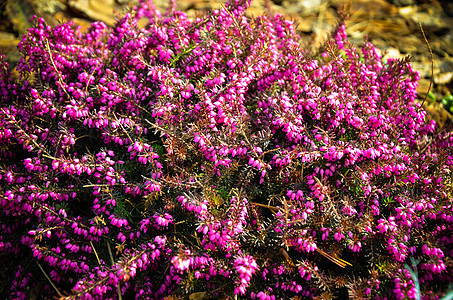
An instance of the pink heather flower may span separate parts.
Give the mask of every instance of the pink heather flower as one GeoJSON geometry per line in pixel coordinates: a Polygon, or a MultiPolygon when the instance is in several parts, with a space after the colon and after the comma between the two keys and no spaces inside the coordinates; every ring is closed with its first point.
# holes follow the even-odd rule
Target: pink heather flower
{"type": "MultiPolygon", "coordinates": [[[[25,269],[24,259],[32,250],[32,258],[44,262],[56,287],[73,287],[71,298],[115,298],[118,292],[157,299],[184,293],[177,285],[193,276],[197,285],[221,293],[218,279],[235,284],[232,294],[259,299],[273,299],[294,293],[303,298],[317,298],[325,291],[317,283],[331,271],[315,266],[316,257],[299,253],[331,248],[331,243],[350,256],[359,277],[344,273],[348,285],[357,280],[367,284],[361,290],[375,299],[417,298],[411,275],[402,268],[411,255],[419,259],[419,278],[427,297],[443,294],[451,279],[451,224],[453,220],[448,187],[453,159],[453,138],[448,130],[440,131],[417,101],[417,81],[421,76],[404,60],[390,59],[384,62],[378,49],[367,41],[358,51],[347,38],[346,29],[342,21],[316,56],[303,46],[292,22],[272,13],[253,20],[243,14],[251,1],[231,0],[223,8],[191,20],[185,13],[176,11],[172,0],[166,12],[160,13],[149,0],[140,0],[135,12],[127,14],[111,27],[96,21],[84,32],[69,23],[51,27],[37,17],[19,45],[22,57],[17,66],[10,66],[0,56],[0,156],[0,186],[5,187],[0,198],[0,250],[13,259],[2,265],[8,298],[26,298],[25,288],[43,274],[38,268],[25,269]],[[296,268],[286,266],[274,247],[291,243],[296,268]],[[383,271],[374,275],[370,258],[382,260],[383,271]],[[113,264],[105,248],[107,240],[116,254],[113,264]],[[389,256],[378,253],[383,241],[389,256]],[[292,279],[298,272],[303,279],[300,284],[292,279]],[[388,281],[384,274],[395,274],[395,281],[388,281]],[[18,80],[7,70],[16,67],[18,80]],[[149,22],[140,27],[137,20],[149,22]]],[[[43,298],[54,298],[55,290],[45,282],[43,298]]],[[[339,293],[336,285],[327,283],[333,294],[339,293]]]]}
{"type": "Polygon", "coordinates": [[[188,270],[193,261],[193,260],[190,256],[190,250],[185,250],[184,255],[181,255],[175,256],[171,259],[171,263],[173,264],[175,268],[181,271],[183,271],[188,270]]]}
{"type": "Polygon", "coordinates": [[[165,215],[161,215],[155,214],[153,217],[155,221],[159,226],[163,226],[166,227],[171,223],[173,223],[173,219],[172,216],[167,213],[163,214],[165,215]]]}
{"type": "Polygon", "coordinates": [[[242,257],[240,256],[235,259],[235,268],[239,276],[239,284],[235,290],[235,294],[240,294],[244,295],[246,290],[253,275],[259,267],[258,266],[255,260],[252,256],[246,255],[242,257]]]}

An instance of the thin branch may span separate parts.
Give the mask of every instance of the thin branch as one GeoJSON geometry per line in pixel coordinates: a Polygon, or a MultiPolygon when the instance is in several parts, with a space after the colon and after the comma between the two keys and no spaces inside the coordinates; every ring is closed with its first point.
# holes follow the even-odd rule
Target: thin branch
{"type": "Polygon", "coordinates": [[[52,281],[48,276],[42,267],[39,263],[38,261],[37,263],[39,267],[43,273],[44,275],[55,290],[60,297],[64,297],[54,284],[52,281]]]}
{"type": "Polygon", "coordinates": [[[67,91],[63,84],[63,79],[62,81],[61,74],[59,72],[53,59],[48,40],[46,40],[46,48],[49,54],[49,57],[54,68],[56,72],[59,79],[59,80],[61,87],[65,93],[68,97],[69,99],[70,97],[70,96],[67,91]]]}
{"type": "Polygon", "coordinates": [[[91,246],[94,252],[97,259],[99,265],[101,266],[101,263],[99,257],[95,248],[92,242],[90,241],[91,246]]]}
{"type": "MultiPolygon", "coordinates": [[[[107,240],[106,243],[107,241],[107,246],[108,250],[112,265],[114,264],[114,262],[113,255],[111,249],[110,244],[107,240]]],[[[119,281],[117,287],[118,299],[121,300],[122,300],[122,298],[120,286],[120,282],[119,281]]]]}
{"type": "Polygon", "coordinates": [[[419,25],[425,41],[429,50],[431,58],[431,78],[429,86],[424,98],[424,99],[420,107],[422,107],[426,100],[429,92],[430,92],[432,86],[433,80],[433,72],[434,67],[433,58],[433,53],[429,43],[427,39],[421,23],[419,23],[419,25]]]}

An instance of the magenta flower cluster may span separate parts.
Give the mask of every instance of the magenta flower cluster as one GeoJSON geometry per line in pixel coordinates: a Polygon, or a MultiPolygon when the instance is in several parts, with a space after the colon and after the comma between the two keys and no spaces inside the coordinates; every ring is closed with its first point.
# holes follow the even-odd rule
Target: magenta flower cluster
{"type": "Polygon", "coordinates": [[[367,40],[359,50],[348,41],[343,20],[321,48],[311,53],[305,49],[292,21],[272,13],[250,19],[245,13],[250,1],[230,0],[224,8],[190,19],[171,4],[162,14],[150,2],[142,1],[111,28],[97,21],[85,32],[70,22],[51,27],[37,17],[19,45],[22,56],[13,75],[2,57],[0,64],[0,292],[3,298],[26,299],[38,294],[47,299],[161,299],[165,297],[271,299],[307,298],[408,299],[441,299],[453,281],[453,137],[448,127],[440,130],[416,101],[418,73],[412,69],[407,58],[383,60],[379,51],[367,40]],[[413,259],[418,260],[417,279],[404,267],[413,259]]]}

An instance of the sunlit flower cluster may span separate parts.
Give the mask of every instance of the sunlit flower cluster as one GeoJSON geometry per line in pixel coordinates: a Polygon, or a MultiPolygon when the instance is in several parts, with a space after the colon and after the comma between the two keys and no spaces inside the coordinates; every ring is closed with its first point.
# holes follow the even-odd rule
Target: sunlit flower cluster
{"type": "Polygon", "coordinates": [[[331,299],[353,294],[358,299],[416,299],[418,291],[424,299],[440,299],[453,281],[453,137],[448,129],[440,130],[416,101],[418,74],[406,60],[383,60],[379,51],[367,40],[359,50],[348,41],[343,17],[335,31],[319,49],[309,53],[297,33],[293,22],[273,13],[249,19],[245,13],[250,1],[228,1],[225,7],[191,19],[170,4],[166,12],[159,12],[150,2],[142,1],[111,28],[97,21],[85,32],[70,22],[51,27],[38,17],[18,46],[22,55],[13,77],[2,56],[0,72],[0,294],[12,299],[28,299],[36,291],[45,298],[88,299],[161,299],[170,295],[183,297],[277,299],[294,297],[331,299]],[[417,280],[405,267],[413,258],[418,261],[417,280]]]}

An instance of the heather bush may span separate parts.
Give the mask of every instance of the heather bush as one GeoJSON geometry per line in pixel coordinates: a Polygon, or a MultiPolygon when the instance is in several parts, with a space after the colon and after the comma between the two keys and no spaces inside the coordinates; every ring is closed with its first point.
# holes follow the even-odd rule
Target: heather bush
{"type": "Polygon", "coordinates": [[[449,130],[439,130],[416,101],[417,74],[406,60],[384,59],[369,41],[359,50],[347,40],[343,21],[317,53],[309,53],[303,46],[292,22],[272,13],[252,19],[243,14],[249,3],[231,0],[222,8],[192,20],[172,6],[163,14],[145,1],[118,21],[114,29],[96,21],[85,33],[70,22],[52,28],[37,18],[18,46],[23,55],[17,67],[18,78],[13,79],[4,60],[0,65],[0,196],[0,294],[6,298],[23,299],[38,295],[44,299],[161,299],[168,296],[197,298],[308,299],[417,299],[419,286],[422,299],[438,299],[447,292],[453,277],[452,135],[449,130]],[[418,263],[416,270],[405,268],[414,258],[418,263]]]}

